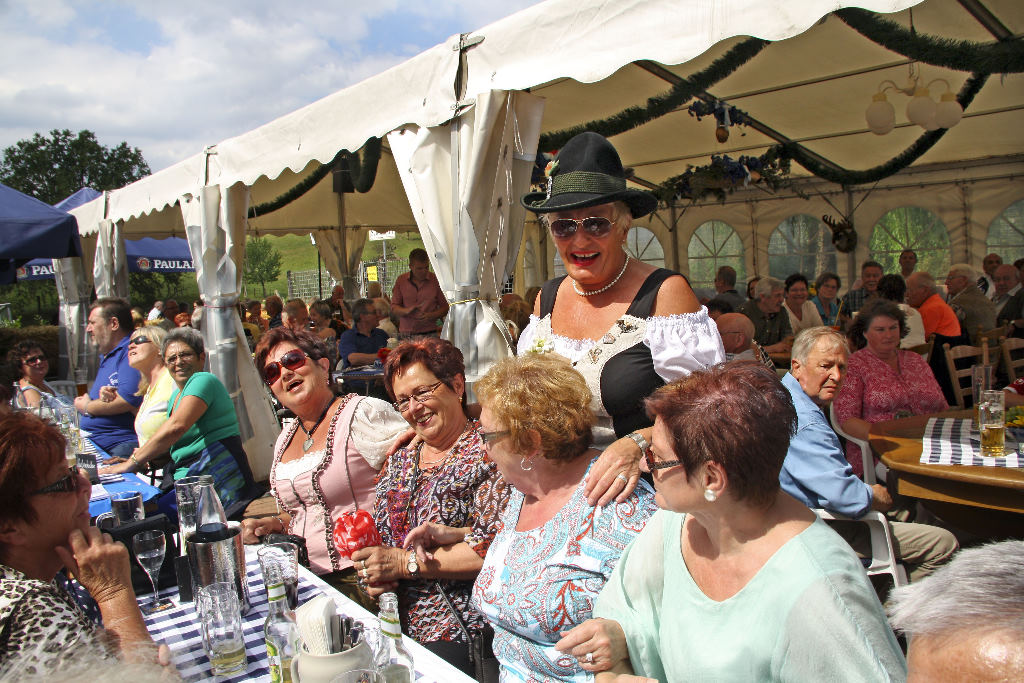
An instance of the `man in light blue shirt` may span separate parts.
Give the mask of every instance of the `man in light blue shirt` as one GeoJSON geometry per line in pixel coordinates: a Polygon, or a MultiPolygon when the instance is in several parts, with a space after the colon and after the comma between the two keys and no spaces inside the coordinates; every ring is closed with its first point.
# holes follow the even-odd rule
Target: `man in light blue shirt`
{"type": "MultiPolygon", "coordinates": [[[[780,473],[780,484],[782,489],[809,507],[822,509],[856,519],[873,509],[885,513],[892,508],[893,502],[888,490],[880,484],[869,486],[855,475],[823,410],[833,399],[840,388],[845,371],[848,349],[845,337],[828,327],[816,327],[801,331],[794,342],[790,370],[781,381],[790,393],[798,416],[797,432],[792,439],[780,473]]],[[[907,563],[912,581],[925,576],[950,558],[958,547],[955,537],[948,531],[931,525],[890,522],[897,558],[907,563]]],[[[870,538],[866,525],[849,522],[838,522],[831,525],[863,557],[870,557],[870,538]]]]}

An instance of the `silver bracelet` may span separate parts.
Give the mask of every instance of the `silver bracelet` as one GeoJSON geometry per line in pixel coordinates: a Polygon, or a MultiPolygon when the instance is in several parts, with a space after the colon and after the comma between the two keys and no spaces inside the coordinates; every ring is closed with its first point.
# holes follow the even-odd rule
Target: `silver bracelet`
{"type": "Polygon", "coordinates": [[[650,447],[650,445],[643,435],[636,431],[626,434],[626,438],[632,439],[640,449],[642,454],[646,454],[646,453],[650,447]]]}

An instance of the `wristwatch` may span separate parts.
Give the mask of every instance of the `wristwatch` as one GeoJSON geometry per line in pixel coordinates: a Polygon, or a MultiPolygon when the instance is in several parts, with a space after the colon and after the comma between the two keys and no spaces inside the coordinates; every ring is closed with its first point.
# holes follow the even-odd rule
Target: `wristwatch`
{"type": "Polygon", "coordinates": [[[417,578],[419,574],[420,568],[415,550],[410,550],[407,559],[407,570],[413,578],[417,578]]]}
{"type": "Polygon", "coordinates": [[[650,446],[646,439],[639,432],[635,431],[625,435],[630,439],[635,442],[640,449],[642,454],[646,454],[650,446]]]}

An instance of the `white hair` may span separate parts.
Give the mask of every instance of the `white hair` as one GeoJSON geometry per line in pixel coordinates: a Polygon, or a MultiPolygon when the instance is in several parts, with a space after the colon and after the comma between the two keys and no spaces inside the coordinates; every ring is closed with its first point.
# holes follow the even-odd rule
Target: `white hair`
{"type": "Polygon", "coordinates": [[[950,562],[923,580],[895,589],[890,595],[887,606],[892,627],[909,635],[945,638],[969,634],[976,638],[983,634],[999,632],[1012,635],[1024,647],[1024,541],[1014,540],[961,550],[950,562]]]}
{"type": "Polygon", "coordinates": [[[785,289],[785,284],[780,280],[773,277],[763,277],[756,283],[754,291],[755,299],[758,300],[771,295],[775,291],[785,289]]]}
{"type": "Polygon", "coordinates": [[[949,275],[954,276],[962,276],[967,278],[972,284],[977,278],[977,272],[968,264],[962,263],[952,264],[949,270],[949,275]]]}
{"type": "Polygon", "coordinates": [[[815,347],[819,340],[826,340],[829,344],[828,350],[840,349],[849,354],[849,346],[845,336],[828,326],[817,326],[802,330],[797,334],[792,347],[791,358],[797,360],[802,364],[806,364],[810,351],[815,347]]]}

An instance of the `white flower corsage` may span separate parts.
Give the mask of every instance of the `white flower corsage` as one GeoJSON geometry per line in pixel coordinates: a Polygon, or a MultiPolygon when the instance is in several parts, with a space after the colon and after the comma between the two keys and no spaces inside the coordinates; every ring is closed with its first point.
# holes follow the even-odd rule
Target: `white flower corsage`
{"type": "Polygon", "coordinates": [[[539,337],[534,339],[531,345],[527,348],[527,352],[532,353],[549,353],[554,351],[554,346],[549,339],[543,337],[539,337]]]}

